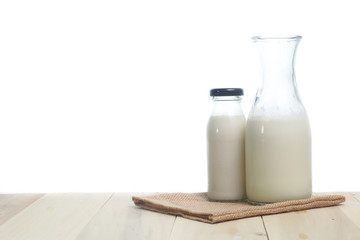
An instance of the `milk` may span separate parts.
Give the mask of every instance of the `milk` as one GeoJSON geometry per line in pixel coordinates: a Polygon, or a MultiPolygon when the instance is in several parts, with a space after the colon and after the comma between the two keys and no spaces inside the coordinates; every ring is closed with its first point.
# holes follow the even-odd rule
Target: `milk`
{"type": "Polygon", "coordinates": [[[249,118],[247,123],[246,134],[246,186],[248,199],[255,202],[265,203],[296,199],[301,199],[310,197],[312,193],[311,158],[311,136],[309,123],[305,113],[304,116],[285,117],[275,118],[249,118]]]}
{"type": "Polygon", "coordinates": [[[245,198],[245,131],[246,121],[244,115],[221,115],[219,116],[211,116],[208,122],[207,130],[208,148],[208,196],[211,200],[226,201],[237,201],[245,198]]]}

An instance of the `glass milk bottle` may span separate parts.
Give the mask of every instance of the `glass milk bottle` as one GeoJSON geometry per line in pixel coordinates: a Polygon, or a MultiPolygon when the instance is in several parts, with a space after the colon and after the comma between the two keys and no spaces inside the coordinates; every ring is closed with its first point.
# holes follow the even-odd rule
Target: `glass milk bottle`
{"type": "Polygon", "coordinates": [[[259,51],[262,69],[262,79],[257,91],[256,97],[248,117],[246,132],[246,182],[247,196],[250,202],[257,203],[269,203],[290,200],[309,198],[312,193],[311,150],[311,133],[307,113],[300,99],[295,79],[294,68],[294,59],[297,46],[302,37],[298,36],[280,37],[268,37],[256,36],[253,40],[259,51]]]}
{"type": "Polygon", "coordinates": [[[213,102],[213,110],[208,122],[207,129],[207,144],[208,166],[208,196],[211,201],[239,201],[245,198],[245,130],[246,122],[241,105],[241,97],[244,91],[240,88],[223,88],[221,89],[212,89],[210,92],[213,102]]]}

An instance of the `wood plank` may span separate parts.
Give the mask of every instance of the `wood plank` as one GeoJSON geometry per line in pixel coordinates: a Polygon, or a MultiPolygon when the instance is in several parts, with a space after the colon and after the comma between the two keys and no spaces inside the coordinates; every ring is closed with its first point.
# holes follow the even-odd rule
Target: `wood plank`
{"type": "Polygon", "coordinates": [[[87,225],[77,238],[77,240],[97,240],[124,239],[135,240],[139,239],[154,240],[168,240],[170,235],[175,218],[174,216],[163,214],[141,209],[134,205],[131,198],[132,195],[128,193],[116,193],[111,198],[97,214],[87,225]]]}
{"type": "Polygon", "coordinates": [[[57,194],[47,194],[23,210],[0,226],[0,239],[13,240],[33,240],[31,239],[38,240],[70,240],[75,239],[84,227],[110,197],[112,193],[99,193],[95,194],[83,193],[59,193],[57,194]]]}
{"type": "Polygon", "coordinates": [[[360,232],[360,202],[357,198],[352,195],[354,194],[346,193],[342,193],[346,198],[346,202],[338,208],[347,216],[345,217],[349,218],[359,229],[360,232]]]}
{"type": "Polygon", "coordinates": [[[354,200],[346,195],[347,201],[343,204],[338,206],[323,208],[313,209],[302,211],[280,214],[275,215],[263,216],[264,223],[268,234],[269,240],[316,239],[337,240],[341,239],[344,240],[356,240],[360,239],[360,229],[358,224],[354,222],[355,215],[360,216],[360,209],[358,205],[351,204],[354,200]],[[351,215],[354,219],[349,218],[350,212],[354,212],[351,215]]]}
{"type": "Polygon", "coordinates": [[[353,197],[359,201],[360,201],[360,192],[353,192],[351,193],[350,193],[352,197],[353,197]]]}
{"type": "Polygon", "coordinates": [[[0,225],[1,225],[8,220],[14,216],[28,206],[37,200],[45,194],[1,194],[0,197],[0,225]]]}
{"type": "Polygon", "coordinates": [[[268,240],[263,224],[261,217],[255,217],[213,224],[204,223],[187,219],[181,217],[177,217],[174,225],[170,240],[193,240],[191,239],[198,240],[219,240],[217,239],[226,240],[268,240]]]}

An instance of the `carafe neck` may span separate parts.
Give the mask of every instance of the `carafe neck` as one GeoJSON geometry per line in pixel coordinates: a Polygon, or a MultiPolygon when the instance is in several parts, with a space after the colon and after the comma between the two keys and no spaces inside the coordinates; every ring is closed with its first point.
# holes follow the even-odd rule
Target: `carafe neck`
{"type": "Polygon", "coordinates": [[[262,77],[256,96],[251,113],[257,115],[285,115],[305,112],[299,96],[296,84],[294,68],[294,62],[297,46],[302,36],[291,36],[289,37],[254,37],[253,39],[258,49],[262,71],[262,77]]]}
{"type": "Polygon", "coordinates": [[[260,94],[265,91],[274,94],[291,95],[295,94],[298,98],[294,69],[294,62],[297,45],[301,38],[300,36],[293,36],[295,37],[279,38],[269,38],[257,37],[253,38],[254,42],[255,42],[259,52],[262,71],[262,78],[258,93],[260,94]]]}

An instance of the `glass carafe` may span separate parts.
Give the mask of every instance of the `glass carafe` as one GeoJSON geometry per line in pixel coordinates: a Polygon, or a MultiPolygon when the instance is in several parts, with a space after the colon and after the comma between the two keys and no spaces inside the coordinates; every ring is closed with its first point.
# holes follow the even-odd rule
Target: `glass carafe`
{"type": "Polygon", "coordinates": [[[258,36],[252,38],[259,52],[262,70],[262,78],[252,107],[249,113],[246,130],[246,190],[249,201],[255,203],[268,203],[307,198],[311,196],[312,192],[311,159],[311,133],[307,113],[300,99],[296,83],[294,69],[294,59],[297,46],[302,37],[298,36],[278,37],[266,37],[258,36]]]}

